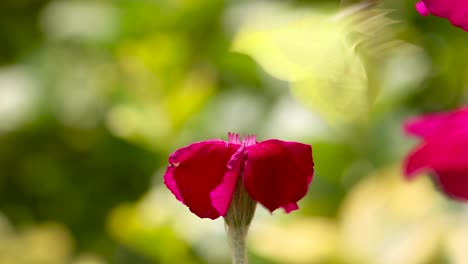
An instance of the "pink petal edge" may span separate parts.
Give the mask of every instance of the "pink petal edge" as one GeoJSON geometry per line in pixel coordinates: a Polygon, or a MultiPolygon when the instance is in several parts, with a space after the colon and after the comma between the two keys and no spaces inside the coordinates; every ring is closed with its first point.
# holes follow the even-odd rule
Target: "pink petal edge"
{"type": "Polygon", "coordinates": [[[230,197],[224,197],[216,196],[216,207],[213,204],[211,192],[219,187],[225,181],[226,173],[229,176],[227,165],[236,151],[240,148],[240,145],[233,144],[220,140],[210,140],[191,144],[176,151],[169,157],[170,164],[164,176],[164,182],[177,199],[189,207],[190,211],[202,218],[206,218],[217,219],[222,213],[216,208],[222,208],[221,202],[230,202],[230,197]]]}
{"type": "Polygon", "coordinates": [[[305,196],[314,173],[313,167],[312,150],[310,145],[294,142],[287,142],[274,139],[270,139],[251,146],[247,147],[247,159],[245,163],[244,174],[244,185],[250,196],[264,206],[271,212],[281,207],[288,213],[294,210],[298,209],[297,202],[305,196]]]}
{"type": "Polygon", "coordinates": [[[430,147],[425,143],[423,143],[408,155],[404,162],[404,169],[405,175],[407,179],[412,179],[416,177],[419,173],[429,168],[429,164],[432,156],[434,154],[430,147]]]}
{"type": "Polygon", "coordinates": [[[425,9],[427,9],[427,12],[435,16],[443,18],[448,19],[453,26],[461,28],[466,31],[468,31],[468,4],[466,0],[423,0],[417,3],[416,9],[423,15],[425,14],[425,9]]]}
{"type": "Polygon", "coordinates": [[[416,3],[415,7],[418,13],[422,15],[423,16],[427,16],[431,13],[430,12],[427,8],[424,2],[422,1],[420,1],[416,3]]]}
{"type": "Polygon", "coordinates": [[[450,197],[457,200],[466,201],[468,200],[468,178],[465,171],[460,171],[455,170],[451,171],[435,171],[435,175],[434,177],[440,188],[450,197]]]}
{"type": "Polygon", "coordinates": [[[237,152],[233,154],[231,158],[227,164],[227,169],[228,169],[223,178],[223,180],[216,188],[211,191],[210,195],[212,202],[213,208],[214,206],[221,216],[225,216],[229,208],[232,198],[233,194],[235,190],[238,178],[241,172],[242,167],[242,163],[244,159],[244,155],[245,147],[241,146],[237,151],[237,152]]]}
{"type": "Polygon", "coordinates": [[[455,110],[443,112],[432,113],[408,118],[404,123],[403,128],[406,133],[410,135],[420,136],[425,139],[430,137],[440,129],[445,129],[446,126],[450,126],[455,128],[450,129],[456,129],[455,127],[459,127],[461,129],[468,129],[468,107],[462,107],[455,110]]]}

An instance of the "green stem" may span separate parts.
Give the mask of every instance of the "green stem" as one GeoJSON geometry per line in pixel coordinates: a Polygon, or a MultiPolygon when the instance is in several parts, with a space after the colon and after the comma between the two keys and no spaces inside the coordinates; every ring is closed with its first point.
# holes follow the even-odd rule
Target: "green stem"
{"type": "Polygon", "coordinates": [[[224,217],[228,241],[231,249],[232,257],[232,264],[247,264],[246,242],[246,238],[250,224],[255,213],[256,203],[250,196],[245,189],[242,182],[243,178],[241,174],[237,183],[231,202],[229,209],[225,217],[224,217]]]}
{"type": "Polygon", "coordinates": [[[234,228],[226,226],[228,241],[231,249],[232,259],[232,264],[247,264],[247,259],[246,240],[246,236],[248,231],[248,227],[246,228],[234,228]]]}

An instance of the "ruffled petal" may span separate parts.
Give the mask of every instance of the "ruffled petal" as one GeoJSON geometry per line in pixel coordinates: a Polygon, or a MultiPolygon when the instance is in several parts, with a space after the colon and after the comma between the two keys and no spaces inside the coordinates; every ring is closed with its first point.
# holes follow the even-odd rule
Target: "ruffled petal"
{"type": "Polygon", "coordinates": [[[454,0],[422,0],[424,3],[426,7],[432,14],[437,16],[446,17],[450,15],[452,11],[452,7],[454,0]]]}
{"type": "Polygon", "coordinates": [[[463,107],[456,110],[447,112],[436,113],[419,116],[410,118],[406,120],[403,127],[406,133],[413,135],[420,136],[425,139],[430,137],[442,129],[449,131],[447,132],[458,130],[468,130],[468,107],[463,107]],[[445,128],[449,126],[449,129],[445,128]]]}
{"type": "Polygon", "coordinates": [[[468,32],[468,2],[465,0],[423,0],[425,6],[431,14],[441,17],[446,18],[455,26],[459,27],[468,32]]]}
{"type": "Polygon", "coordinates": [[[298,208],[297,202],[306,195],[308,188],[313,176],[313,167],[312,150],[310,145],[294,142],[288,142],[272,139],[250,146],[246,147],[247,158],[244,170],[244,184],[247,191],[253,199],[260,203],[272,212],[278,208],[282,208],[288,213],[298,208]]]}
{"type": "Polygon", "coordinates": [[[419,172],[423,170],[431,170],[435,172],[442,188],[450,195],[454,197],[465,197],[461,195],[468,194],[468,189],[466,183],[468,183],[468,155],[465,153],[468,148],[468,131],[459,129],[459,127],[452,123],[452,126],[446,125],[440,130],[428,141],[424,143],[409,155],[406,161],[405,168],[405,172],[408,178],[411,178],[419,172]],[[461,186],[456,186],[458,181],[461,186]]]}
{"type": "Polygon", "coordinates": [[[417,174],[425,169],[429,168],[429,165],[433,156],[438,154],[438,151],[429,144],[424,143],[418,147],[412,152],[408,156],[405,160],[404,165],[406,178],[410,179],[414,178],[417,174]]]}
{"type": "Polygon", "coordinates": [[[441,189],[452,198],[460,200],[468,200],[468,168],[463,168],[456,170],[457,169],[438,171],[436,169],[435,174],[436,172],[435,178],[441,189]]]}
{"type": "Polygon", "coordinates": [[[215,219],[226,213],[219,209],[221,208],[228,207],[232,197],[232,193],[228,190],[224,193],[219,190],[225,189],[229,189],[229,185],[233,178],[237,177],[233,171],[236,168],[232,164],[230,168],[227,166],[233,155],[241,146],[236,144],[231,144],[221,140],[210,140],[192,144],[176,151],[169,157],[169,166],[164,176],[164,181],[166,185],[176,197],[179,200],[189,207],[190,210],[201,218],[208,218],[215,219]],[[225,182],[225,177],[229,177],[229,181],[225,182]],[[217,190],[215,195],[210,194],[215,190],[217,190]],[[227,206],[222,204],[227,202],[227,206]]]}
{"type": "Polygon", "coordinates": [[[447,121],[452,113],[437,113],[433,114],[429,114],[421,116],[409,118],[404,124],[404,128],[405,132],[411,135],[422,136],[420,137],[426,138],[432,135],[437,129],[440,125],[447,121]]]}
{"type": "Polygon", "coordinates": [[[442,189],[450,196],[457,199],[468,199],[468,157],[467,153],[468,145],[468,130],[452,130],[451,133],[446,133],[444,137],[437,141],[437,144],[434,144],[438,151],[437,155],[431,158],[429,165],[434,171],[442,189]]]}
{"type": "Polygon", "coordinates": [[[223,178],[223,180],[216,188],[211,191],[210,195],[212,202],[213,207],[218,211],[221,216],[225,216],[229,208],[232,197],[235,190],[236,184],[242,168],[242,163],[244,160],[244,153],[245,149],[242,145],[234,154],[231,158],[227,164],[227,170],[223,178]]]}

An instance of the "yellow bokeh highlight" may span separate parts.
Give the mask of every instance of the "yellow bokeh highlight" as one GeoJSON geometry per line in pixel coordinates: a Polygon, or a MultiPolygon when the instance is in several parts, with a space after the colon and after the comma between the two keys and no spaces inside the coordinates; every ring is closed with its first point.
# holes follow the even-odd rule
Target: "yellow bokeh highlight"
{"type": "Polygon", "coordinates": [[[341,219],[340,224],[343,237],[343,250],[347,253],[343,254],[352,261],[350,263],[390,264],[394,263],[409,264],[427,263],[435,254],[447,220],[441,212],[443,205],[443,199],[434,189],[428,177],[421,177],[412,182],[406,181],[401,174],[399,167],[391,167],[377,172],[366,178],[353,189],[344,203],[341,212],[341,219]]]}
{"type": "Polygon", "coordinates": [[[336,225],[332,220],[316,218],[297,218],[288,222],[272,221],[266,221],[260,225],[251,232],[249,242],[253,251],[257,254],[282,263],[295,263],[299,264],[304,263],[320,263],[325,260],[336,254],[338,242],[338,230],[336,225]]]}

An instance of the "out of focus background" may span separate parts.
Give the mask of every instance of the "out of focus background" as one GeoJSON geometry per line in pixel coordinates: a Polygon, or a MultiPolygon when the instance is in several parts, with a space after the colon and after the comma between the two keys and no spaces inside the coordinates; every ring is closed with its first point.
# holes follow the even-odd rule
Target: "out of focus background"
{"type": "Polygon", "coordinates": [[[0,264],[203,263],[230,263],[222,218],[214,221],[196,217],[165,188],[162,179],[170,152],[193,142],[214,138],[226,139],[228,131],[256,135],[259,141],[271,138],[304,142],[313,145],[315,176],[307,196],[301,200],[299,210],[287,215],[282,210],[270,214],[259,205],[249,236],[249,259],[252,264],[287,263],[358,263],[369,264],[468,263],[465,247],[468,243],[468,208],[443,196],[426,176],[407,183],[401,175],[401,161],[418,140],[405,137],[401,130],[401,122],[411,115],[452,109],[468,102],[468,33],[435,16],[421,17],[414,9],[414,1],[384,1],[378,6],[357,5],[343,6],[337,1],[121,0],[117,1],[1,0],[0,5],[0,264]]]}

